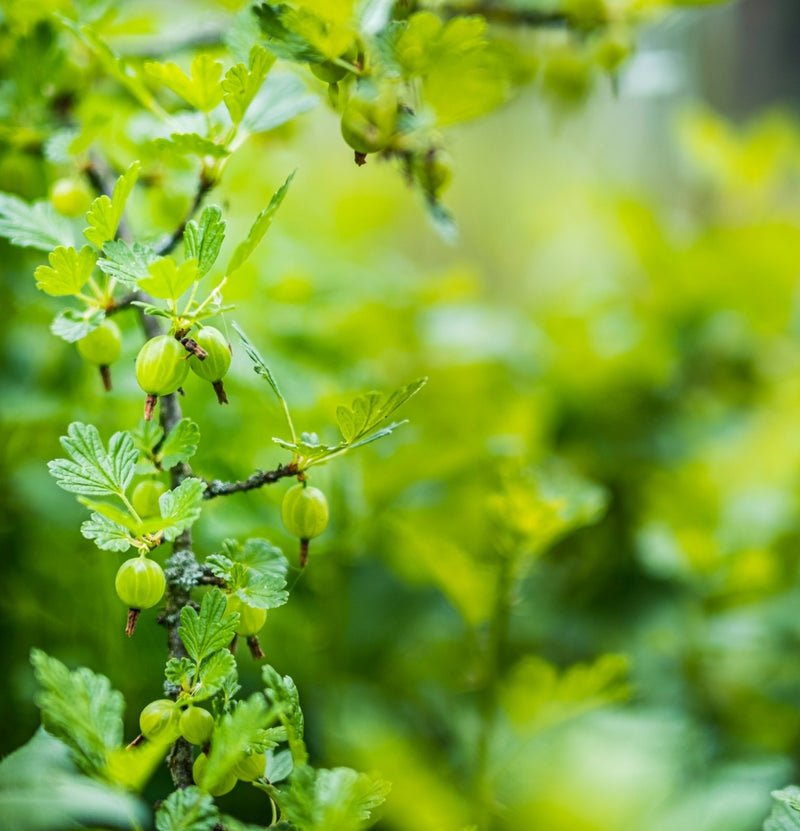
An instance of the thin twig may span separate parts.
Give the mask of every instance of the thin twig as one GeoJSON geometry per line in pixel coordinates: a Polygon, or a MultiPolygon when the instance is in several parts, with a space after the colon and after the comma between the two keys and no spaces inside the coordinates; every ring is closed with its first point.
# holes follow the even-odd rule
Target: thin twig
{"type": "Polygon", "coordinates": [[[182,238],[187,224],[192,219],[199,209],[206,195],[214,186],[214,182],[201,175],[200,181],[192,203],[184,219],[173,232],[170,236],[163,241],[155,250],[159,256],[164,256],[169,253],[175,248],[182,238]]]}
{"type": "Polygon", "coordinates": [[[298,472],[297,464],[291,463],[285,466],[281,465],[277,469],[268,471],[258,471],[243,481],[224,482],[220,480],[206,480],[206,490],[204,494],[204,499],[210,499],[220,496],[224,496],[239,492],[243,492],[259,488],[265,485],[272,484],[283,478],[296,476],[298,472]]]}

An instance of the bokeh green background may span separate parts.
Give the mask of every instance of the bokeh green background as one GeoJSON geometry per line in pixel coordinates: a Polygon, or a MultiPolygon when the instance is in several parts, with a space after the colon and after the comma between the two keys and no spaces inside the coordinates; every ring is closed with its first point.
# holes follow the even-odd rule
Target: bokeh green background
{"type": "MultiPolygon", "coordinates": [[[[365,389],[390,389],[426,374],[429,384],[405,409],[410,422],[393,436],[315,472],[312,481],[329,493],[332,521],[286,606],[271,613],[262,641],[270,663],[298,682],[314,763],[378,771],[394,785],[379,827],[393,831],[456,831],[464,827],[550,831],[756,831],[769,809],[769,791],[800,776],[800,622],[798,497],[800,449],[800,130],[790,111],[800,75],[781,60],[783,40],[797,23],[795,4],[761,1],[681,14],[648,32],[616,95],[604,83],[579,112],[565,113],[545,102],[535,88],[499,113],[448,134],[457,170],[448,198],[462,231],[457,245],[440,242],[395,168],[375,161],[356,169],[325,107],[245,146],[210,199],[226,208],[232,243],[292,169],[299,168],[295,183],[253,264],[238,274],[225,298],[237,306],[224,320],[241,324],[279,377],[301,427],[335,439],[335,408],[365,389]],[[608,504],[600,518],[543,548],[540,544],[574,504],[608,504]],[[492,624],[502,581],[511,585],[508,631],[492,624]]],[[[135,426],[142,408],[131,365],[142,339],[133,313],[124,313],[125,349],[108,396],[72,348],[47,332],[57,304],[37,292],[31,273],[41,258],[2,244],[1,530],[2,753],[26,741],[38,722],[28,651],[33,646],[106,675],[126,694],[131,739],[140,707],[161,693],[165,633],[145,613],[133,640],[122,636],[125,613],[112,588],[120,557],[97,550],[78,533],[84,509],[56,487],[45,466],[70,420],[94,421],[105,434],[135,426]]],[[[238,478],[287,460],[269,439],[283,430],[280,409],[237,349],[223,409],[196,377],[188,380],[183,411],[200,424],[203,440],[193,468],[205,477],[238,478]]],[[[195,550],[205,557],[226,537],[265,536],[295,555],[278,519],[284,484],[211,502],[196,528],[195,550]]],[[[22,152],[0,160],[0,189],[40,198],[56,172],[22,152]]],[[[263,796],[240,787],[223,801],[257,820],[264,812],[263,796]]],[[[184,196],[165,192],[158,204],[165,231],[182,212],[184,196]]],[[[259,670],[246,654],[240,658],[244,688],[256,688],[259,670]]],[[[167,791],[166,772],[147,791],[154,800],[167,791]]]]}

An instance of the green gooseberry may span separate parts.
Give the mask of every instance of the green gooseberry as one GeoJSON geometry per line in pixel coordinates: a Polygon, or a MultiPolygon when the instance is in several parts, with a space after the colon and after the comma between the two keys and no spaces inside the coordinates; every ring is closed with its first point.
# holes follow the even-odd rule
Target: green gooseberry
{"type": "Polygon", "coordinates": [[[157,740],[172,744],[180,735],[180,725],[181,713],[175,701],[167,699],[160,699],[152,702],[143,709],[140,715],[139,724],[142,735],[149,740],[157,740]]]}
{"type": "Polygon", "coordinates": [[[237,634],[246,637],[253,637],[262,629],[266,622],[267,612],[265,609],[259,609],[250,606],[234,594],[227,595],[226,614],[238,612],[240,616],[239,623],[237,627],[237,634]]]}
{"type": "Polygon", "coordinates": [[[190,706],[180,714],[180,733],[191,744],[202,746],[210,741],[215,725],[214,718],[210,712],[200,707],[190,706]]]}
{"type": "Polygon", "coordinates": [[[228,773],[217,785],[215,788],[208,788],[201,784],[208,764],[208,757],[202,752],[194,762],[193,769],[193,778],[196,784],[208,792],[211,796],[216,797],[229,793],[235,786],[238,780],[237,776],[232,772],[228,773]]]}
{"type": "Polygon", "coordinates": [[[82,215],[88,210],[93,198],[92,194],[87,185],[80,181],[72,178],[62,178],[55,181],[50,190],[50,198],[57,212],[65,216],[74,218],[82,215]]]}
{"type": "Polygon", "coordinates": [[[397,116],[397,99],[394,90],[388,86],[378,90],[371,86],[365,86],[356,92],[346,104],[341,120],[341,133],[347,144],[361,155],[380,151],[387,147],[392,140],[397,116]]]}
{"type": "Polygon", "coordinates": [[[194,337],[195,342],[206,352],[206,357],[202,360],[193,354],[188,361],[191,370],[200,377],[212,383],[220,404],[229,403],[224,390],[222,379],[227,373],[231,363],[231,350],[223,334],[217,329],[210,326],[205,326],[194,337]]]}
{"type": "Polygon", "coordinates": [[[239,780],[247,782],[252,782],[264,777],[266,769],[266,754],[262,752],[247,755],[235,765],[233,772],[239,780]]]}
{"type": "Polygon", "coordinates": [[[140,518],[144,519],[154,517],[161,517],[159,499],[167,490],[167,485],[156,479],[147,479],[137,484],[132,494],[131,501],[134,509],[140,518]]]}
{"type": "Polygon", "coordinates": [[[189,366],[183,346],[171,335],[161,335],[150,339],[141,348],[135,362],[135,372],[137,381],[147,396],[144,415],[145,421],[151,419],[157,397],[173,393],[179,389],[188,374],[189,366]]]}

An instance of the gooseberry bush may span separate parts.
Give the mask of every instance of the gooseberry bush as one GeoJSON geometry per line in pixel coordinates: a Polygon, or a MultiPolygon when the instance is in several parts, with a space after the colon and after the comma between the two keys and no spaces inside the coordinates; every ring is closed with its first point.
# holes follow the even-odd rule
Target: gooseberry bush
{"type": "MultiPolygon", "coordinates": [[[[437,232],[452,241],[458,228],[443,199],[453,171],[444,131],[451,125],[488,114],[532,83],[560,110],[578,105],[604,77],[610,82],[634,47],[635,26],[659,7],[692,4],[575,0],[546,4],[425,4],[401,1],[253,4],[231,18],[212,48],[180,45],[182,64],[112,48],[115,12],[107,2],[70,3],[13,5],[6,13],[6,64],[38,50],[49,81],[33,93],[22,81],[7,91],[13,115],[30,130],[19,137],[41,157],[52,180],[48,198],[28,202],[11,193],[0,194],[0,235],[47,258],[34,271],[37,288],[54,299],[51,334],[73,345],[112,396],[116,375],[131,372],[143,394],[134,426],[105,436],[94,424],[72,421],[61,439],[64,455],[48,463],[56,485],[75,495],[88,514],[75,534],[121,560],[113,586],[120,600],[119,637],[135,637],[138,626],[160,623],[167,631],[168,655],[162,678],[152,680],[153,700],[127,702],[140,711],[138,736],[123,736],[123,697],[106,678],[84,668],[73,670],[37,648],[31,652],[44,731],[0,766],[35,767],[68,789],[93,795],[98,815],[58,807],[38,817],[29,812],[38,792],[31,786],[6,825],[19,829],[75,827],[156,828],[160,831],[238,831],[267,826],[304,831],[355,831],[375,823],[390,786],[379,775],[315,767],[306,747],[301,695],[291,678],[265,662],[260,691],[241,698],[237,661],[266,659],[258,636],[269,623],[269,611],[290,602],[289,580],[314,565],[314,540],[326,532],[329,502],[314,482],[315,468],[392,434],[400,425],[395,413],[423,388],[423,377],[389,392],[366,392],[335,411],[340,440],[325,444],[316,432],[297,432],[290,406],[269,363],[265,332],[242,330],[224,294],[256,252],[289,195],[295,173],[289,171],[241,240],[229,241],[225,211],[210,200],[232,157],[250,137],[276,130],[321,100],[339,117],[342,163],[392,162],[418,195],[437,232]],[[204,429],[183,412],[182,389],[190,372],[202,378],[219,405],[237,406],[223,383],[238,350],[254,369],[256,388],[276,398],[284,415],[284,433],[272,439],[281,458],[274,468],[228,482],[192,467],[204,429]],[[293,479],[282,500],[281,523],[299,543],[288,557],[268,539],[222,539],[215,551],[196,552],[191,532],[209,501],[268,486],[280,487],[293,479]],[[246,785],[264,793],[263,823],[253,827],[221,812],[214,799],[246,785]],[[165,232],[152,194],[170,180],[190,183],[183,211],[165,232]],[[137,797],[165,759],[175,787],[152,808],[137,797]],[[141,339],[134,368],[118,365],[124,336],[141,339]],[[114,120],[98,118],[96,109],[117,96],[124,102],[114,120]],[[236,243],[226,262],[220,259],[225,241],[236,243]]],[[[524,533],[506,521],[497,537],[512,550],[524,533]]],[[[611,700],[618,694],[618,672],[609,671],[605,692],[611,700]]],[[[600,501],[573,524],[589,523],[601,511],[600,501]]],[[[498,633],[510,601],[503,595],[498,604],[498,633]]],[[[485,718],[489,724],[494,691],[488,691],[485,718]]]]}

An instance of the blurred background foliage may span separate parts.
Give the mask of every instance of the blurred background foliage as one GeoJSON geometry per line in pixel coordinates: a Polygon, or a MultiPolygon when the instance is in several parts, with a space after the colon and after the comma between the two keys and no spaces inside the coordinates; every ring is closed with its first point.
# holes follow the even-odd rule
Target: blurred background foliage
{"type": "MultiPolygon", "coordinates": [[[[288,605],[271,613],[262,641],[269,661],[300,687],[314,763],[380,771],[394,786],[379,827],[394,831],[455,831],[467,827],[553,831],[756,831],[769,809],[769,790],[800,777],[800,616],[798,511],[800,442],[800,131],[793,111],[799,78],[791,33],[800,30],[800,9],[790,0],[753,0],[673,15],[645,31],[636,54],[614,83],[602,76],[581,108],[553,105],[537,83],[493,115],[447,132],[457,171],[447,200],[461,227],[460,242],[448,246],[431,230],[419,200],[388,163],[355,167],[333,114],[323,106],[251,141],[235,156],[210,200],[225,207],[231,247],[292,168],[300,171],[266,241],[225,293],[235,319],[270,362],[304,428],[334,440],[334,408],[365,389],[390,389],[425,374],[431,380],[404,413],[411,421],[391,438],[314,472],[311,480],[329,494],[332,519],[288,605]]],[[[125,343],[110,396],[70,346],[47,332],[57,305],[37,291],[31,275],[41,256],[2,244],[2,408],[0,497],[3,562],[0,631],[4,659],[2,753],[28,740],[38,722],[28,655],[32,645],[106,675],[126,694],[131,739],[140,707],[161,694],[164,634],[145,613],[133,640],[123,638],[125,612],[111,587],[120,558],[97,550],[77,532],[84,511],[48,477],[45,461],[59,455],[58,438],[71,420],[93,421],[104,434],[136,426],[142,408],[131,365],[142,339],[132,311],[121,314],[125,343]]],[[[281,412],[240,349],[236,351],[224,409],[194,376],[187,381],[184,412],[200,424],[203,440],[193,466],[200,475],[231,480],[286,460],[268,438],[283,431],[281,412]]],[[[284,484],[210,502],[194,535],[197,554],[208,555],[227,537],[264,536],[296,554],[278,519],[284,484]]],[[[67,168],[41,160],[20,137],[36,117],[3,126],[0,190],[38,199],[67,168]]],[[[199,34],[240,3],[128,4],[126,37],[172,38],[189,13],[199,34]]],[[[14,26],[25,28],[32,89],[46,84],[52,31],[43,21],[63,3],[7,4],[3,62],[14,62],[14,26]]],[[[132,226],[156,235],[173,229],[192,191],[194,173],[187,163],[184,176],[158,182],[133,203],[132,226]]],[[[112,161],[124,167],[133,153],[130,136],[105,123],[103,135],[112,161]]],[[[263,820],[263,797],[239,788],[229,799],[263,820]]],[[[257,687],[257,667],[241,655],[244,688],[257,687]]],[[[147,792],[156,800],[167,791],[166,770],[147,792]]]]}

